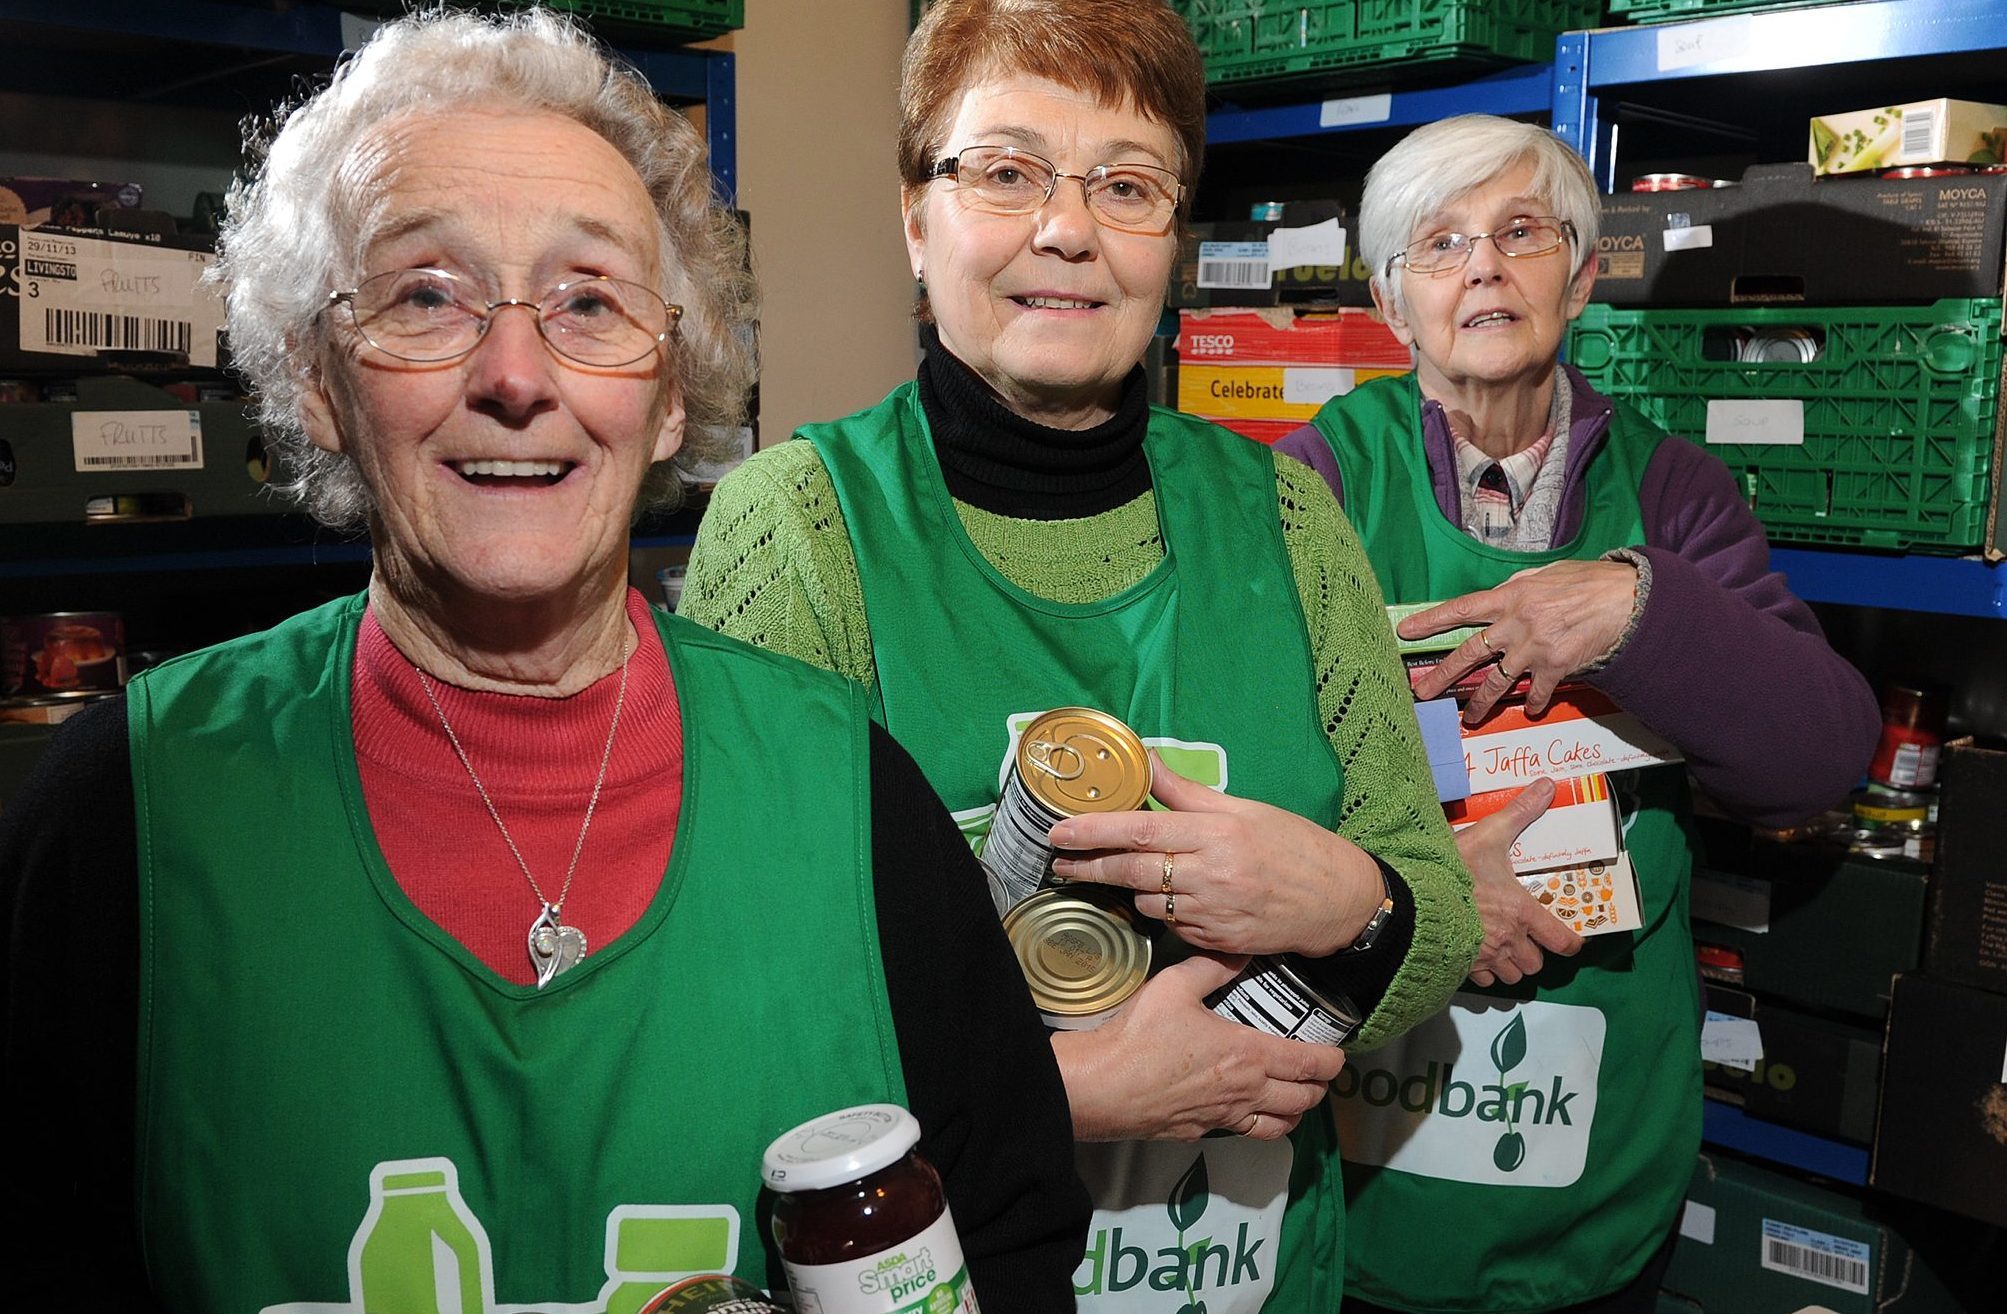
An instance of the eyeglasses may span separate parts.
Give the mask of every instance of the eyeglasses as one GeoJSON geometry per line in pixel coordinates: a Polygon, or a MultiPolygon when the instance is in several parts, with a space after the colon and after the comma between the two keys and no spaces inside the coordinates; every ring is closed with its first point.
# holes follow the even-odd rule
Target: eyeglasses
{"type": "Polygon", "coordinates": [[[1013,147],[974,147],[932,163],[926,171],[927,178],[953,178],[958,187],[970,190],[981,207],[1003,215],[1035,212],[1050,200],[1061,178],[1081,181],[1088,209],[1104,226],[1129,231],[1160,232],[1168,230],[1169,221],[1185,191],[1175,172],[1156,165],[1123,162],[1098,165],[1081,174],[1061,173],[1051,161],[1013,147]]]}
{"type": "Polygon", "coordinates": [[[1576,229],[1572,222],[1551,216],[1514,219],[1509,225],[1491,232],[1469,235],[1454,232],[1438,233],[1410,244],[1386,262],[1385,273],[1391,275],[1397,260],[1415,273],[1437,273],[1461,267],[1469,260],[1477,242],[1489,238],[1501,255],[1514,258],[1543,255],[1556,249],[1564,242],[1576,239],[1576,229]]]}
{"type": "Polygon", "coordinates": [[[684,311],[650,288],[615,278],[590,276],[559,283],[534,302],[518,299],[488,300],[470,281],[445,270],[420,268],[386,272],[363,280],[354,289],[330,291],[327,304],[345,304],[359,333],[368,343],[389,355],[415,363],[438,363],[461,357],[478,347],[499,309],[516,305],[533,310],[539,334],[558,355],[587,366],[614,367],[642,360],[669,338],[684,311]]]}

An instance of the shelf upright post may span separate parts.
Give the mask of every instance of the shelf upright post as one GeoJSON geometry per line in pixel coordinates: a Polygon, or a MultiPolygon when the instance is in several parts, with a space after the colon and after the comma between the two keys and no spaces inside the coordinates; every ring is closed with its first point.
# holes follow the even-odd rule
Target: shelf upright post
{"type": "Polygon", "coordinates": [[[1557,37],[1551,81],[1550,124],[1554,133],[1587,161],[1601,191],[1613,191],[1614,177],[1613,126],[1602,123],[1598,99],[1590,92],[1591,33],[1584,31],[1564,32],[1557,37]]]}
{"type": "Polygon", "coordinates": [[[707,54],[705,103],[706,125],[711,166],[720,199],[727,204],[736,204],[736,93],[735,54],[716,50],[707,54]]]}

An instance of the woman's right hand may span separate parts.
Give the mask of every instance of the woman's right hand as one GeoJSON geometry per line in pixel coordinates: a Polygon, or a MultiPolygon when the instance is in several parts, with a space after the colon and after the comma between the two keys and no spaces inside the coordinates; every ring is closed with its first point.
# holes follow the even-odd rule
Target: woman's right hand
{"type": "Polygon", "coordinates": [[[1053,1043],[1071,1106],[1076,1138],[1085,1141],[1145,1139],[1193,1140],[1216,1128],[1259,1139],[1284,1137],[1308,1110],[1316,1106],[1344,1063],[1342,1049],[1272,1036],[1213,1014],[1203,1000],[1237,976],[1246,959],[1196,953],[1152,976],[1120,1012],[1094,1030],[1054,1033],[1053,1043]]]}
{"type": "Polygon", "coordinates": [[[1483,931],[1481,947],[1468,977],[1476,985],[1514,984],[1541,971],[1547,953],[1571,956],[1581,951],[1583,939],[1540,904],[1519,882],[1509,853],[1521,833],[1545,812],[1555,794],[1555,782],[1543,776],[1524,788],[1505,807],[1456,833],[1459,852],[1473,878],[1473,892],[1483,931]]]}

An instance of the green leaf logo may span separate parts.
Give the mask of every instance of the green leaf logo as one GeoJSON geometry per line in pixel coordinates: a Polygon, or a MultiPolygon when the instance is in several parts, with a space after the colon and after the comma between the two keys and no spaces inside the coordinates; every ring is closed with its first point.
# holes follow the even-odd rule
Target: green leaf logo
{"type": "Polygon", "coordinates": [[[1494,1147],[1494,1164],[1501,1172],[1513,1172],[1524,1162],[1526,1154],[1525,1140],[1521,1134],[1515,1131],[1503,1133],[1494,1147]]]}
{"type": "Polygon", "coordinates": [[[1491,1047],[1491,1057],[1501,1075],[1515,1067],[1522,1061],[1526,1053],[1526,1036],[1523,1018],[1516,1014],[1511,1023],[1494,1038],[1491,1047]]]}
{"type": "Polygon", "coordinates": [[[1194,1224],[1205,1212],[1209,1202],[1209,1180],[1202,1152],[1174,1187],[1167,1205],[1167,1212],[1175,1230],[1181,1234],[1194,1224]]]}

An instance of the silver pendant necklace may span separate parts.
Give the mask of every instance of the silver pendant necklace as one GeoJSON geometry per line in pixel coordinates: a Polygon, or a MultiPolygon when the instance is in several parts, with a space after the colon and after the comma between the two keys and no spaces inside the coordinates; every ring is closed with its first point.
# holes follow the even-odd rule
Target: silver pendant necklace
{"type": "Polygon", "coordinates": [[[449,721],[426,673],[413,663],[422,688],[454,750],[542,908],[533,921],[527,937],[527,947],[539,989],[580,962],[588,951],[587,939],[581,929],[563,924],[562,915],[609,766],[611,753],[624,702],[629,663],[636,645],[628,644],[622,660],[616,703],[595,782],[558,899],[552,903],[535,879],[449,721]]]}

